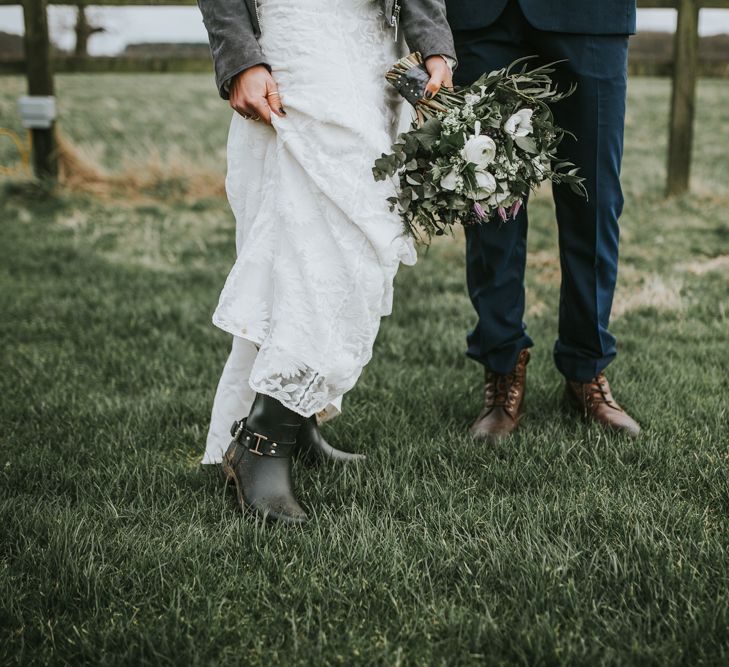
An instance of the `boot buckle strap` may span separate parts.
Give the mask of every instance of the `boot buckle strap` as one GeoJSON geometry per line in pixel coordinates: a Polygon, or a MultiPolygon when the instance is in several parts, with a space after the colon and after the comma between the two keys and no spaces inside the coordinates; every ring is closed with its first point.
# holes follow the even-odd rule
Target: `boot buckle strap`
{"type": "MultiPolygon", "coordinates": [[[[257,433],[253,433],[253,435],[256,439],[255,445],[252,449],[249,445],[248,448],[251,453],[262,457],[264,453],[260,449],[261,442],[264,441],[268,442],[268,438],[262,435],[257,433]]],[[[274,442],[271,447],[275,450],[277,444],[274,442]]]]}
{"type": "Polygon", "coordinates": [[[245,425],[245,419],[238,422],[234,422],[232,430],[233,440],[237,442],[244,447],[257,456],[286,457],[290,456],[294,443],[282,443],[274,441],[264,435],[253,432],[247,429],[245,425]]]}

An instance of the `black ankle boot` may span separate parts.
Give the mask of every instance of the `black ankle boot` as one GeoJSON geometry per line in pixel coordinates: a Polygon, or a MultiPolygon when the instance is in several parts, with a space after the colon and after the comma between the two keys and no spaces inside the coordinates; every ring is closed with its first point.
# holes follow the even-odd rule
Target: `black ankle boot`
{"type": "Polygon", "coordinates": [[[351,453],[340,450],[328,443],[319,429],[316,416],[312,416],[304,420],[298,433],[297,440],[297,454],[301,454],[308,462],[314,462],[324,460],[346,463],[363,460],[367,457],[362,454],[351,453]]]}
{"type": "Polygon", "coordinates": [[[222,469],[227,479],[234,482],[241,507],[253,510],[267,519],[295,523],[307,521],[307,516],[294,496],[291,474],[291,457],[297,445],[297,435],[304,418],[290,410],[269,396],[257,394],[248,417],[244,420],[234,423],[231,432],[233,439],[223,459],[222,469]]]}

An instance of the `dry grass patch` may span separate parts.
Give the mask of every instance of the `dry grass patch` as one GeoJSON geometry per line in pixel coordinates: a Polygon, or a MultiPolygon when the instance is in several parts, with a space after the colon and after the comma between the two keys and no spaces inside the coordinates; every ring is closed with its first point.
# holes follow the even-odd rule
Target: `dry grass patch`
{"type": "Polygon", "coordinates": [[[719,272],[729,270],[729,255],[720,255],[720,256],[684,263],[677,266],[678,270],[699,276],[712,272],[719,272]]]}
{"type": "Polygon", "coordinates": [[[529,252],[527,256],[527,272],[535,272],[538,276],[540,283],[547,283],[555,285],[559,284],[561,279],[561,271],[559,259],[559,251],[556,249],[549,249],[533,252],[529,252]]]}
{"type": "Polygon", "coordinates": [[[686,304],[682,292],[683,284],[681,279],[676,277],[667,278],[659,274],[652,274],[642,279],[637,285],[618,286],[612,312],[613,317],[619,317],[628,313],[648,308],[663,312],[679,312],[685,309],[686,304]]]}
{"type": "Polygon", "coordinates": [[[93,149],[77,145],[59,132],[57,139],[59,158],[59,179],[68,190],[78,193],[87,193],[106,198],[123,198],[128,201],[139,202],[157,198],[174,197],[191,200],[210,197],[225,197],[224,173],[203,161],[193,159],[175,146],[164,152],[154,148],[144,155],[125,155],[120,171],[112,172],[101,165],[93,149]]]}

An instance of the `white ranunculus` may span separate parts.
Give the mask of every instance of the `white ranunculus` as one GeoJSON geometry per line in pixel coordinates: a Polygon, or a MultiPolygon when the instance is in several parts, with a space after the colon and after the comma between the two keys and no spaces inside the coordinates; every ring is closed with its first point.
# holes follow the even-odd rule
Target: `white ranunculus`
{"type": "Polygon", "coordinates": [[[488,172],[480,171],[475,174],[477,186],[475,199],[479,201],[486,199],[489,197],[495,192],[497,185],[496,181],[493,175],[488,172]]]}
{"type": "Polygon", "coordinates": [[[534,111],[531,109],[526,108],[520,110],[507,119],[504,125],[504,131],[512,137],[522,137],[527,136],[533,131],[532,118],[534,111]]]}
{"type": "Polygon", "coordinates": [[[480,95],[473,93],[468,93],[464,96],[465,102],[466,104],[470,105],[474,105],[480,101],[481,97],[480,95]]]}
{"type": "Polygon", "coordinates": [[[461,153],[463,158],[466,162],[476,165],[477,169],[485,169],[493,161],[496,154],[496,145],[494,141],[491,137],[484,135],[473,135],[466,141],[461,153]]]}
{"type": "Polygon", "coordinates": [[[441,178],[440,184],[443,189],[452,191],[455,190],[457,182],[457,173],[455,169],[451,169],[446,175],[441,178]]]}

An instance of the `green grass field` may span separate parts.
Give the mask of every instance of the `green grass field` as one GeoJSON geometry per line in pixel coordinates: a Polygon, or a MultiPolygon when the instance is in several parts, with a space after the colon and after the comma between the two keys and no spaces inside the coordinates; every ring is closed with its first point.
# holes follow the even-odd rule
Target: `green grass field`
{"type": "MultiPolygon", "coordinates": [[[[467,664],[576,665],[716,665],[729,663],[729,289],[729,152],[729,90],[724,81],[702,81],[699,90],[693,195],[669,201],[662,199],[669,82],[642,78],[631,81],[624,176],[626,197],[620,278],[613,325],[620,355],[608,372],[618,398],[646,427],[635,443],[586,427],[561,407],[561,381],[551,361],[560,280],[551,199],[541,193],[532,204],[527,323],[537,343],[529,370],[527,420],[514,440],[497,448],[471,441],[464,431],[481,404],[482,370],[464,357],[464,335],[474,320],[465,287],[461,240],[443,239],[398,276],[394,315],[384,321],[374,358],[345,402],[345,414],[324,428],[332,440],[370,455],[365,466],[295,470],[297,488],[314,519],[302,528],[257,525],[243,518],[213,474],[199,467],[213,393],[230,342],[209,320],[234,253],[232,217],[224,200],[198,192],[183,176],[207,170],[221,180],[229,112],[206,75],[58,76],[63,133],[113,171],[154,158],[178,174],[147,191],[114,196],[64,192],[46,196],[19,180],[4,179],[0,194],[0,664],[463,665],[467,664]]],[[[21,79],[2,78],[0,125],[18,129],[13,100],[24,89],[21,79]]],[[[10,144],[1,143],[0,165],[14,160],[10,144]]]]}

